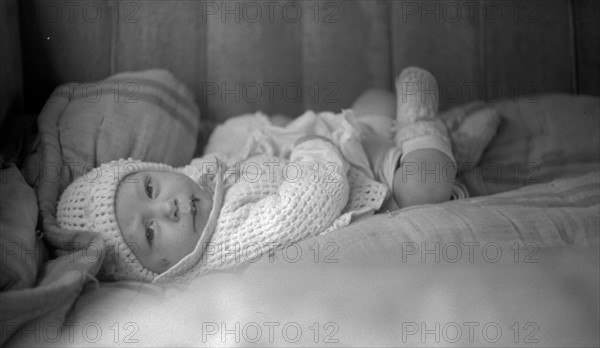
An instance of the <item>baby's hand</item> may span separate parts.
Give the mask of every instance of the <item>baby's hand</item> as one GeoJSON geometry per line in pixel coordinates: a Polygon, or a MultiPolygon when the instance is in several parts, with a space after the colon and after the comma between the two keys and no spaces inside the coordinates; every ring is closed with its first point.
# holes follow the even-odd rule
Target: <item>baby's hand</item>
{"type": "Polygon", "coordinates": [[[319,139],[324,140],[332,144],[334,143],[329,139],[323,136],[316,135],[312,134],[308,134],[297,139],[295,143],[294,142],[294,147],[296,147],[305,142],[311,140],[315,139],[319,139]]]}

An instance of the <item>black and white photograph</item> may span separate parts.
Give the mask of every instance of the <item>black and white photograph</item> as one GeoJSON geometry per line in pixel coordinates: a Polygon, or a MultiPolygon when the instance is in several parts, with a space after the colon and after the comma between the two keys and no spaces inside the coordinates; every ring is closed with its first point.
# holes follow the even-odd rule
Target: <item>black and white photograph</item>
{"type": "Polygon", "coordinates": [[[600,347],[600,0],[0,0],[0,347],[600,347]]]}

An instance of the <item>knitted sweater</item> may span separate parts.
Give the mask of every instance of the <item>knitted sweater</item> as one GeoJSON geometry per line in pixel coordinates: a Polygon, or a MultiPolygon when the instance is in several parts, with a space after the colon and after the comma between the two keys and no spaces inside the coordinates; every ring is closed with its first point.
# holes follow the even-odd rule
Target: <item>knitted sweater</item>
{"type": "MultiPolygon", "coordinates": [[[[316,138],[306,141],[293,148],[288,159],[266,154],[254,155],[242,160],[209,155],[195,160],[182,171],[205,186],[206,163],[215,163],[215,158],[225,159],[226,168],[221,168],[223,188],[221,197],[215,192],[215,204],[222,204],[210,241],[203,246],[197,248],[186,262],[194,262],[194,265],[181,265],[185,272],[174,272],[167,277],[160,277],[160,282],[192,278],[213,270],[228,270],[259,259],[264,254],[285,247],[309,237],[321,234],[344,227],[357,217],[371,214],[379,208],[389,192],[386,186],[374,180],[360,168],[347,162],[335,140],[329,141],[316,138]]],[[[259,141],[254,148],[262,147],[259,141]]],[[[207,240],[207,236],[203,236],[201,240],[207,240]]]]}
{"type": "Polygon", "coordinates": [[[252,157],[240,164],[242,168],[253,168],[252,172],[242,170],[241,176],[230,175],[227,179],[237,181],[227,189],[223,205],[213,237],[203,259],[206,264],[204,270],[231,268],[271,250],[280,248],[310,236],[325,232],[341,214],[348,201],[349,187],[347,176],[349,166],[332,144],[322,140],[312,140],[304,143],[294,149],[289,161],[265,155],[252,157]],[[319,147],[325,151],[315,151],[319,147]]]}

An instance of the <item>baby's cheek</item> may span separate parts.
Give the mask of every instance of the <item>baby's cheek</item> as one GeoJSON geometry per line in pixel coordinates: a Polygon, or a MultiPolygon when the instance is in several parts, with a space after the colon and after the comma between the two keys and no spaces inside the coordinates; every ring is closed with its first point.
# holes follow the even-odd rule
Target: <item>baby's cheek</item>
{"type": "Polygon", "coordinates": [[[189,254],[195,247],[199,239],[201,231],[196,232],[192,231],[194,226],[185,224],[181,232],[178,236],[180,240],[178,242],[180,249],[186,250],[189,254]]]}
{"type": "Polygon", "coordinates": [[[206,200],[202,203],[203,205],[203,211],[204,215],[203,217],[207,220],[209,216],[213,206],[213,202],[208,200],[206,200]]]}

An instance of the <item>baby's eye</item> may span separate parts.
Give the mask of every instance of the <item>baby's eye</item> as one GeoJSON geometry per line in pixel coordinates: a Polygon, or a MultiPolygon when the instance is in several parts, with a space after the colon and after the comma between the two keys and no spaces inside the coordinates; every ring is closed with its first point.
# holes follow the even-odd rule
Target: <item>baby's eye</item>
{"type": "Polygon", "coordinates": [[[154,190],[154,186],[150,177],[148,177],[148,178],[146,181],[145,190],[148,197],[152,199],[153,197],[154,190]]]}
{"type": "Polygon", "coordinates": [[[145,235],[148,242],[151,246],[153,241],[155,232],[153,222],[151,222],[147,224],[145,230],[145,235]]]}

